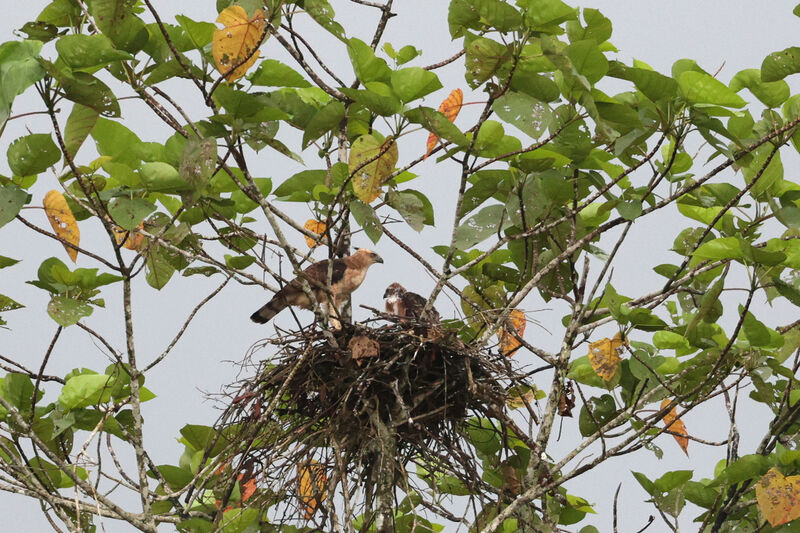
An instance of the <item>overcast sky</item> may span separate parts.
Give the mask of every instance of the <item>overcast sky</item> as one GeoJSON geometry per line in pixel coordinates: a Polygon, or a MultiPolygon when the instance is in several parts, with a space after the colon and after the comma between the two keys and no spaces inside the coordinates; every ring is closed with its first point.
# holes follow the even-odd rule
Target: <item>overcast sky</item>
{"type": "MultiPolygon", "coordinates": [[[[603,0],[578,4],[599,9],[614,22],[612,41],[619,50],[617,58],[628,63],[635,57],[668,74],[675,59],[692,58],[711,73],[721,68],[720,78],[727,81],[742,68],[758,68],[765,54],[797,44],[800,20],[791,14],[795,2],[695,1],[603,0]]],[[[160,464],[177,462],[182,447],[176,443],[179,428],[185,423],[212,424],[216,414],[205,395],[236,379],[238,368],[231,361],[240,361],[251,344],[271,333],[273,327],[253,325],[247,317],[269,297],[260,288],[231,285],[199,313],[195,323],[170,357],[147,378],[147,386],[160,397],[144,406],[146,442],[160,464]]],[[[29,306],[24,310],[5,314],[10,330],[0,330],[0,353],[36,368],[57,326],[45,315],[46,293],[20,282],[32,279],[41,260],[54,255],[66,259],[59,243],[44,241],[15,221],[0,230],[0,254],[24,260],[20,265],[0,272],[0,291],[29,306]]],[[[724,451],[691,444],[691,457],[688,461],[668,435],[657,442],[666,451],[663,462],[646,453],[613,461],[581,479],[575,490],[595,503],[600,514],[590,521],[602,531],[610,529],[611,495],[621,481],[621,531],[636,531],[654,510],[641,502],[645,495],[628,471],[662,472],[668,468],[690,468],[707,477],[724,451]]],[[[140,360],[149,361],[162,351],[193,306],[220,281],[177,277],[160,292],[141,285],[134,298],[135,326],[140,360]]],[[[449,57],[459,46],[449,40],[446,23],[447,1],[399,0],[394,9],[400,15],[390,20],[385,39],[397,48],[410,43],[425,51],[415,64],[424,65],[449,57]]],[[[636,227],[616,270],[615,287],[629,296],[644,293],[657,276],[640,265],[644,256],[650,266],[676,259],[668,250],[675,234],[666,215],[636,227]]],[[[427,228],[420,234],[398,230],[421,254],[438,264],[430,246],[448,241],[453,209],[451,195],[458,178],[454,165],[436,165],[430,160],[420,170],[421,177],[410,183],[435,201],[438,228],[427,228]]],[[[387,262],[372,269],[355,302],[379,307],[384,288],[395,280],[424,294],[434,283],[387,239],[373,246],[363,235],[356,235],[354,244],[375,248],[387,262]]],[[[76,366],[102,370],[108,363],[105,354],[74,326],[63,335],[47,370],[62,375],[76,366]]],[[[560,320],[566,309],[531,298],[525,306],[542,325],[528,327],[527,340],[551,350],[561,344],[560,320]]],[[[36,505],[22,497],[0,494],[0,512],[9,531],[43,531],[46,527],[36,505]]],[[[123,121],[147,141],[163,141],[170,134],[144,106],[128,101],[123,106],[123,121]]],[[[332,1],[348,34],[366,38],[372,34],[375,18],[369,10],[341,0],[332,1]]],[[[120,342],[122,329],[116,286],[103,291],[109,309],[97,311],[85,322],[120,342]]],[[[275,186],[300,168],[267,149],[253,158],[250,167],[256,177],[271,177],[275,186]]],[[[0,41],[15,39],[11,32],[37,16],[45,1],[15,2],[0,20],[0,41]]],[[[165,20],[172,23],[177,6],[193,19],[212,21],[217,17],[213,0],[183,2],[153,1],[165,20]]],[[[723,440],[728,427],[709,423],[724,415],[716,408],[700,408],[685,419],[691,433],[696,428],[701,438],[723,440]]],[[[5,154],[8,144],[29,129],[34,132],[50,131],[46,120],[12,121],[0,139],[0,154],[5,154]]],[[[454,87],[467,88],[461,75],[464,60],[441,76],[445,89],[430,96],[425,104],[434,107],[454,87]]],[[[324,44],[323,52],[336,70],[347,57],[318,29],[309,39],[324,44]]],[[[44,192],[57,186],[53,174],[42,174],[33,192],[39,202],[44,192]]],[[[204,113],[197,95],[187,94],[180,99],[195,119],[204,113]]],[[[425,134],[420,134],[418,146],[401,145],[401,162],[416,157],[424,145],[425,134]]],[[[19,98],[11,114],[40,108],[32,96],[19,98]]],[[[575,442],[577,420],[564,420],[562,443],[575,442]]],[[[84,243],[99,237],[99,225],[81,224],[84,243]]],[[[276,42],[267,42],[261,57],[283,57],[276,42]]],[[[322,168],[313,148],[303,154],[307,168],[322,168]]],[[[305,221],[309,211],[303,206],[285,206],[288,211],[305,221]]],[[[743,438],[742,453],[749,453],[759,433],[743,438]]],[[[465,126],[479,106],[466,110],[456,123],[465,126]]],[[[797,159],[784,159],[787,176],[797,171],[797,159]]],[[[39,224],[46,224],[43,213],[30,211],[25,216],[39,224]]],[[[445,298],[437,303],[443,315],[452,316],[452,308],[445,298]]],[[[82,150],[83,163],[92,159],[91,145],[82,150]]],[[[0,174],[9,174],[5,158],[0,156],[0,174]]],[[[78,266],[95,267],[87,257],[80,257],[78,266]]],[[[481,100],[481,93],[467,94],[464,101],[481,100]]],[[[278,323],[291,325],[291,316],[280,316],[278,323]]],[[[119,531],[119,525],[107,522],[106,531],[119,531]]],[[[778,314],[773,325],[791,322],[778,314]]],[[[731,172],[725,179],[742,181],[731,172]]],[[[684,512],[687,525],[693,510],[684,512]]]]}

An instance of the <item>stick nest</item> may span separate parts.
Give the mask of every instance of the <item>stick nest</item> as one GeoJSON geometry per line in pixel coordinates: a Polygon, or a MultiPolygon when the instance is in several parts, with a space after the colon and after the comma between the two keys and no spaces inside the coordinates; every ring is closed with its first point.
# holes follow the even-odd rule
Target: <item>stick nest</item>
{"type": "Polygon", "coordinates": [[[396,319],[381,327],[373,327],[368,323],[342,324],[342,329],[332,332],[336,345],[317,326],[271,339],[264,343],[279,347],[275,358],[258,363],[257,374],[234,385],[231,402],[220,420],[220,432],[225,434],[239,460],[254,469],[260,487],[270,486],[271,494],[297,494],[298,467],[312,461],[322,465],[341,487],[376,481],[377,470],[394,469],[398,484],[408,483],[407,464],[411,460],[431,473],[440,472],[455,476],[468,488],[484,487],[469,445],[464,440],[470,417],[495,418],[503,411],[509,382],[517,382],[507,358],[485,347],[479,348],[462,342],[453,331],[422,323],[396,319]],[[385,464],[386,455],[392,456],[392,465],[385,464]]]}

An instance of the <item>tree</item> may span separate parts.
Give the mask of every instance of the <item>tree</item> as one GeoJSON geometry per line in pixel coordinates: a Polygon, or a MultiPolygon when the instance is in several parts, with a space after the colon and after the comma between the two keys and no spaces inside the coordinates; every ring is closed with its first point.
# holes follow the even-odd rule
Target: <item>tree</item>
{"type": "MultiPolygon", "coordinates": [[[[593,509],[574,480],[591,479],[599,465],[620,462],[633,451],[661,458],[660,435],[669,434],[688,456],[696,445],[718,446],[720,462],[711,480],[666,465],[657,479],[633,472],[664,524],[673,530],[695,504],[701,531],[774,531],[799,516],[796,371],[800,364],[799,277],[800,185],[785,178],[781,160],[800,147],[800,99],[783,79],[800,71],[799,49],[779,50],[725,82],[690,59],[678,60],[667,76],[638,61],[629,66],[612,58],[612,22],[595,9],[576,9],[558,0],[451,0],[446,23],[460,51],[427,66],[414,46],[394,47],[382,38],[393,19],[393,4],[352,0],[365,16],[377,16],[371,39],[361,40],[340,23],[327,0],[217,0],[218,24],[179,16],[169,24],[149,0],[54,0],[21,29],[27,38],[0,44],[0,134],[10,120],[49,120],[6,145],[10,176],[0,176],[0,224],[3,232],[27,232],[39,242],[59,242],[76,269],[59,257],[43,257],[32,284],[48,294],[47,312],[57,327],[38,367],[30,370],[21,357],[3,357],[0,390],[0,489],[37,500],[54,530],[94,531],[101,518],[122,521],[145,532],[163,525],[183,531],[432,531],[463,522],[472,532],[598,530],[580,523],[595,511],[616,525],[618,507],[593,509]],[[312,292],[313,280],[300,276],[315,313],[288,318],[248,357],[241,380],[226,387],[219,420],[180,429],[183,454],[177,461],[148,449],[142,403],[160,401],[145,385],[181,339],[199,327],[198,310],[236,282],[275,292],[315,259],[348,256],[353,235],[362,231],[378,247],[399,250],[435,279],[428,307],[453,297],[459,313],[441,322],[383,314],[371,298],[361,321],[346,307],[339,316],[312,292]],[[144,362],[136,351],[146,333],[134,328],[136,296],[165,287],[176,275],[221,280],[187,315],[162,353],[144,362]],[[628,294],[612,274],[631,231],[666,212],[674,231],[673,262],[649,265],[664,280],[643,294],[628,294]],[[113,361],[107,368],[78,368],[62,376],[46,372],[50,357],[68,327],[83,329],[113,361]],[[542,301],[564,313],[557,351],[525,338],[526,311],[542,301]],[[724,412],[729,438],[715,444],[681,420],[686,413],[715,401],[724,412]],[[762,405],[771,418],[756,447],[741,449],[737,406],[762,405]],[[453,214],[414,187],[424,172],[452,178],[453,214]],[[250,170],[266,154],[306,165],[290,177],[260,178],[250,170]],[[131,99],[170,129],[168,138],[125,126],[131,99]],[[434,260],[402,235],[434,225],[447,231],[434,260]],[[86,321],[110,294],[122,294],[108,310],[123,327],[118,339],[110,322],[95,330],[86,321]],[[581,435],[565,447],[554,444],[559,426],[576,427],[581,435]],[[444,71],[464,72],[464,86],[444,88],[439,76],[444,71]],[[38,93],[37,105],[10,113],[16,97],[38,93]],[[36,223],[25,210],[43,208],[53,230],[36,223]],[[311,32],[325,32],[331,46],[316,45],[311,32]],[[349,66],[330,61],[335,53],[348,55],[349,66]],[[778,317],[760,299],[787,311],[778,317]]],[[[0,325],[26,314],[9,286],[0,297],[0,325]]],[[[11,257],[0,256],[0,268],[26,268],[11,257]]]]}

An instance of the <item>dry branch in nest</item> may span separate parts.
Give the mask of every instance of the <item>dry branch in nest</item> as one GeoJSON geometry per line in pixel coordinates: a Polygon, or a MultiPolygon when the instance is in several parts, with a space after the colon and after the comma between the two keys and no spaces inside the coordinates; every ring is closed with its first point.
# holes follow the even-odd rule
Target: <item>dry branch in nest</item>
{"type": "MultiPolygon", "coordinates": [[[[495,418],[503,411],[509,384],[519,382],[507,359],[498,353],[463,343],[454,332],[428,324],[389,317],[390,324],[372,328],[375,320],[357,324],[344,324],[341,330],[334,333],[338,347],[333,347],[316,326],[268,341],[279,348],[275,358],[259,363],[257,376],[237,383],[233,400],[220,421],[220,431],[226,433],[232,452],[239,462],[253,467],[258,486],[277,503],[284,501],[283,517],[310,517],[308,501],[321,503],[324,492],[340,494],[350,514],[374,508],[376,488],[390,474],[392,484],[407,492],[420,478],[407,475],[408,463],[415,463],[429,474],[441,473],[456,477],[473,495],[488,489],[474,466],[477,462],[464,437],[469,417],[495,418]],[[327,487],[316,486],[312,495],[301,480],[302,466],[312,463],[325,467],[327,487]],[[364,489],[364,499],[357,504],[350,500],[357,487],[364,489]],[[295,507],[286,505],[287,496],[294,496],[295,507]]],[[[330,509],[323,504],[315,519],[326,519],[330,509]]]]}

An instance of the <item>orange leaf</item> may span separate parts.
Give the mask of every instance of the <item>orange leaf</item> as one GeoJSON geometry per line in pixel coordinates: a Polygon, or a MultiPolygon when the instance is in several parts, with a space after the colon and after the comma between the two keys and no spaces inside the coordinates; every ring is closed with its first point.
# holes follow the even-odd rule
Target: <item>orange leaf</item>
{"type": "Polygon", "coordinates": [[[305,519],[310,520],[319,504],[325,500],[326,494],[327,477],[325,471],[325,467],[313,459],[303,465],[297,465],[298,477],[298,495],[301,505],[305,510],[305,519]]]}
{"type": "MultiPolygon", "coordinates": [[[[250,498],[255,492],[257,488],[256,482],[255,478],[252,477],[241,483],[241,502],[243,502],[250,498]]],[[[244,476],[242,473],[239,477],[240,483],[244,476]]]]}
{"type": "MultiPolygon", "coordinates": [[[[62,193],[56,190],[51,190],[45,196],[43,203],[44,209],[50,223],[57,236],[65,242],[78,246],[80,241],[80,233],[77,222],[62,193]]],[[[72,261],[75,262],[79,251],[62,243],[72,261]]]]}
{"type": "MultiPolygon", "coordinates": [[[[325,222],[319,221],[312,219],[310,219],[305,222],[304,228],[318,235],[323,236],[327,227],[325,222]]],[[[320,244],[320,240],[319,238],[315,240],[307,236],[306,235],[305,240],[310,249],[320,244]]]]}
{"type": "MultiPolygon", "coordinates": [[[[672,410],[665,415],[663,419],[666,429],[673,432],[673,436],[683,451],[688,457],[688,444],[689,442],[688,435],[685,424],[680,419],[677,414],[677,408],[675,405],[672,410]]],[[[665,409],[670,403],[670,399],[666,398],[661,402],[661,409],[665,409]]]]}
{"type": "Polygon", "coordinates": [[[260,45],[266,24],[263,10],[257,10],[252,18],[248,18],[246,11],[239,4],[221,10],[216,22],[222,24],[224,28],[215,30],[212,43],[212,54],[216,64],[217,70],[224,74],[229,72],[232,68],[237,67],[225,77],[229,83],[242,77],[249,68],[254,64],[260,53],[256,48],[260,45]]]}
{"type": "Polygon", "coordinates": [[[755,489],[758,506],[766,520],[774,527],[787,523],[800,517],[800,476],[784,476],[776,468],[771,468],[757,483],[755,489]]]}
{"type": "Polygon", "coordinates": [[[613,339],[605,338],[589,344],[588,358],[596,374],[607,382],[611,381],[615,375],[621,361],[618,352],[622,345],[627,342],[622,339],[622,334],[618,332],[613,339]]]}
{"type": "Polygon", "coordinates": [[[450,122],[453,122],[459,113],[463,103],[463,93],[461,89],[455,89],[450,94],[441,104],[437,110],[441,112],[447,117],[450,122]]]}
{"type": "Polygon", "coordinates": [[[513,333],[515,332],[517,336],[522,337],[526,327],[526,318],[523,312],[518,309],[514,309],[509,314],[506,324],[510,325],[510,329],[502,328],[498,328],[499,349],[502,354],[508,357],[512,357],[522,344],[513,333]]]}
{"type": "MultiPolygon", "coordinates": [[[[449,121],[453,122],[459,113],[463,103],[463,91],[460,89],[454,89],[449,95],[440,105],[438,111],[444,114],[449,121]]],[[[428,137],[426,155],[425,153],[424,160],[428,157],[435,147],[438,142],[438,138],[434,133],[430,133],[428,137]]]]}
{"type": "MultiPolygon", "coordinates": [[[[118,226],[114,225],[112,228],[117,244],[121,244],[124,248],[135,251],[139,249],[144,241],[144,236],[141,234],[128,231],[118,226]]],[[[143,223],[140,223],[137,227],[137,229],[143,229],[143,223]]]]}

